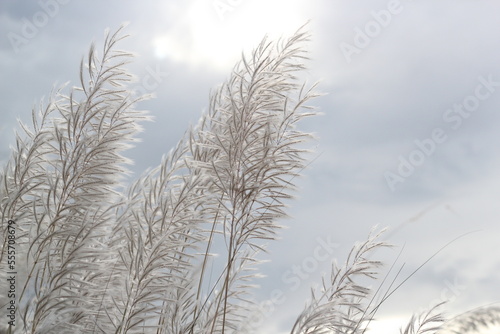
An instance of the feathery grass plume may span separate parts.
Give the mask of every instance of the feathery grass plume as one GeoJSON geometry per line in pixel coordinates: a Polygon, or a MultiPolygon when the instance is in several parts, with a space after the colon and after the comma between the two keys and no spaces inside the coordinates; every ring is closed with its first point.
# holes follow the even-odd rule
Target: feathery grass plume
{"type": "Polygon", "coordinates": [[[417,315],[413,315],[404,330],[402,328],[400,331],[401,334],[415,334],[436,333],[440,330],[444,320],[442,313],[436,310],[445,303],[444,302],[436,304],[427,311],[421,314],[417,315]]]}
{"type": "Polygon", "coordinates": [[[190,264],[193,253],[189,251],[204,239],[199,226],[204,213],[203,200],[204,176],[189,173],[186,163],[186,141],[181,141],[177,147],[164,159],[159,167],[146,174],[133,184],[129,191],[127,200],[116,209],[117,222],[110,245],[116,258],[110,284],[110,295],[105,297],[116,307],[105,312],[115,326],[114,333],[142,333],[146,327],[148,332],[165,333],[179,333],[184,331],[186,316],[182,313],[191,306],[190,293],[190,272],[194,269],[190,264]],[[115,292],[114,287],[119,287],[115,292]]]}
{"type": "MultiPolygon", "coordinates": [[[[303,69],[304,51],[301,47],[309,36],[301,29],[290,39],[272,43],[264,39],[249,59],[245,58],[235,67],[231,76],[211,97],[210,109],[191,136],[192,164],[208,177],[207,191],[212,200],[208,213],[210,217],[209,242],[205,256],[207,256],[214,234],[222,234],[226,248],[226,260],[216,287],[211,287],[211,300],[195,309],[193,315],[196,320],[204,311],[205,331],[214,332],[224,332],[229,327],[235,329],[240,319],[237,310],[239,301],[244,301],[253,273],[249,272],[255,263],[254,254],[263,250],[262,241],[274,239],[277,227],[276,220],[285,216],[284,200],[288,199],[293,188],[292,180],[304,166],[304,150],[299,147],[309,136],[294,127],[303,118],[314,114],[306,104],[315,94],[298,82],[295,73],[303,69]]],[[[199,280],[199,291],[206,274],[206,262],[204,258],[199,280]]],[[[197,291],[198,300],[202,295],[197,291]]]]}
{"type": "Polygon", "coordinates": [[[365,242],[356,245],[352,248],[343,267],[339,268],[334,262],[329,279],[323,278],[321,291],[312,290],[312,299],[297,319],[291,331],[292,334],[333,333],[363,333],[368,322],[372,320],[373,312],[369,312],[369,305],[365,305],[368,301],[371,290],[356,282],[363,277],[376,280],[377,269],[383,264],[381,262],[369,259],[369,253],[376,249],[390,245],[377,240],[384,230],[377,233],[371,233],[365,242]]]}
{"type": "Polygon", "coordinates": [[[486,307],[481,307],[461,314],[447,321],[443,326],[442,330],[438,334],[455,334],[478,333],[482,330],[486,330],[490,327],[496,326],[500,326],[500,306],[488,306],[486,307]]]}
{"type": "MultiPolygon", "coordinates": [[[[105,41],[102,56],[98,56],[93,45],[90,49],[87,63],[82,62],[80,70],[81,87],[73,89],[67,96],[59,90],[45,108],[38,113],[33,112],[33,129],[21,123],[25,136],[17,135],[17,146],[2,174],[0,189],[2,228],[2,258],[6,253],[5,221],[10,219],[16,222],[17,234],[16,245],[19,256],[16,265],[20,272],[26,272],[26,276],[17,276],[17,320],[16,333],[84,333],[95,321],[101,296],[106,293],[104,282],[110,264],[106,244],[109,233],[114,223],[111,209],[120,198],[116,192],[120,184],[120,177],[128,172],[123,165],[129,162],[121,154],[134,140],[134,136],[140,129],[136,122],[146,119],[144,113],[133,110],[134,100],[124,87],[131,78],[124,68],[131,54],[115,50],[117,44],[123,37],[120,29],[113,34],[108,34],[105,41]]],[[[1,271],[6,273],[6,261],[1,260],[1,271]]]]}

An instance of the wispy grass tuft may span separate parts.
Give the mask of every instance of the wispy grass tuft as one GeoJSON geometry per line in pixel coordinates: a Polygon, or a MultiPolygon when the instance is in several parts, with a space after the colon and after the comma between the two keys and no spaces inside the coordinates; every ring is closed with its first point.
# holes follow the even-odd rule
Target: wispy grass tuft
{"type": "Polygon", "coordinates": [[[437,309],[445,303],[443,302],[435,305],[427,311],[421,314],[417,315],[413,315],[410,320],[406,327],[399,332],[402,334],[414,334],[435,333],[441,329],[442,325],[445,320],[442,313],[437,309]]]}
{"type": "Polygon", "coordinates": [[[363,333],[365,326],[371,319],[372,314],[367,311],[370,293],[370,289],[358,283],[358,278],[376,279],[377,270],[383,263],[369,259],[369,253],[376,249],[389,245],[377,240],[382,232],[369,236],[366,241],[354,246],[350,252],[344,266],[340,268],[333,262],[330,277],[323,279],[320,292],[313,290],[310,303],[298,318],[291,332],[292,334],[307,333],[363,333]]]}

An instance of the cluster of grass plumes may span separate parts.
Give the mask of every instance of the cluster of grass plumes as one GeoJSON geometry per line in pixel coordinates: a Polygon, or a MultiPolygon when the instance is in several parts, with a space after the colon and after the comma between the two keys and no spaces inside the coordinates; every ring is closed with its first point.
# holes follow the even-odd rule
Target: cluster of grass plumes
{"type": "MultiPolygon", "coordinates": [[[[123,37],[121,29],[106,37],[101,56],[93,45],[80,70],[80,86],[65,94],[58,90],[46,106],[33,113],[33,126],[23,125],[11,156],[0,177],[0,199],[1,231],[0,273],[6,276],[8,243],[7,220],[16,223],[17,272],[16,326],[0,329],[4,333],[157,333],[238,333],[245,321],[254,280],[258,276],[256,254],[265,250],[265,244],[277,236],[278,220],[286,216],[285,204],[294,189],[293,180],[306,165],[304,142],[311,136],[295,127],[301,120],[314,114],[307,102],[317,94],[296,78],[306,57],[303,45],[309,36],[301,29],[289,39],[271,42],[264,39],[254,52],[235,67],[229,79],[210,96],[210,109],[164,158],[158,167],[147,172],[126,188],[122,183],[129,161],[121,154],[136,141],[140,123],[149,119],[147,113],[135,110],[134,105],[140,99],[128,88],[131,78],[125,67],[132,56],[115,48],[123,37]],[[214,265],[213,251],[218,251],[222,263],[214,265]]],[[[381,263],[369,259],[369,252],[385,246],[374,233],[365,242],[355,246],[342,268],[332,264],[331,276],[323,280],[322,289],[314,292],[310,302],[293,327],[290,333],[365,333],[381,303],[394,291],[388,289],[380,302],[374,303],[376,294],[357,282],[358,277],[375,279],[381,263]]],[[[442,317],[431,312],[412,319],[404,333],[435,333],[442,317]]],[[[1,297],[5,301],[6,291],[2,282],[1,297]]],[[[7,306],[2,302],[2,320],[7,306]]]]}
{"type": "Polygon", "coordinates": [[[1,270],[5,275],[8,237],[6,222],[11,220],[16,222],[18,263],[19,270],[17,304],[17,325],[8,330],[23,333],[201,333],[231,332],[242,319],[243,310],[240,301],[245,299],[254,276],[255,254],[263,249],[263,243],[275,237],[278,219],[286,216],[284,206],[293,189],[292,180],[305,165],[305,152],[301,145],[310,135],[296,129],[296,124],[302,119],[313,114],[306,102],[316,95],[298,81],[294,74],[303,69],[304,49],[299,46],[307,40],[307,34],[300,31],[289,39],[274,43],[264,40],[248,59],[243,59],[234,69],[230,79],[211,96],[210,109],[156,168],[143,175],[124,192],[121,177],[127,172],[125,165],[129,162],[121,153],[135,141],[140,128],[138,124],[148,119],[147,114],[133,109],[138,99],[128,87],[131,78],[125,67],[132,55],[115,49],[122,36],[121,30],[106,37],[101,57],[92,45],[86,61],[81,62],[80,87],[72,89],[66,96],[61,90],[55,93],[48,105],[33,113],[32,127],[23,124],[11,157],[1,174],[0,203],[2,241],[1,270]],[[225,263],[215,283],[207,283],[207,269],[214,239],[225,243],[225,263]]]}

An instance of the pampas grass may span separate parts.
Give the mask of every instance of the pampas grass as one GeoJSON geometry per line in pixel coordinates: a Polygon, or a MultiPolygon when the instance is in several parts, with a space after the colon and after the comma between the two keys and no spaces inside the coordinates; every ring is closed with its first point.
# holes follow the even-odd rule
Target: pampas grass
{"type": "MultiPolygon", "coordinates": [[[[107,35],[101,53],[92,45],[86,58],[80,65],[80,85],[66,93],[65,87],[54,93],[50,101],[33,112],[31,126],[22,124],[9,160],[0,176],[0,205],[2,245],[0,256],[2,283],[7,272],[7,220],[16,222],[17,272],[17,326],[2,328],[3,333],[106,333],[126,334],[236,333],[246,319],[258,267],[257,254],[265,251],[265,243],[276,238],[280,219],[286,217],[285,205],[294,191],[294,179],[306,165],[304,143],[311,137],[297,128],[301,120],[315,114],[308,102],[318,94],[296,78],[307,58],[303,47],[309,35],[301,28],[292,37],[274,42],[264,39],[253,52],[236,65],[228,80],[211,95],[209,109],[164,158],[158,167],[147,172],[127,187],[122,182],[130,161],[121,154],[137,140],[141,123],[150,119],[146,112],[136,110],[134,106],[143,97],[135,97],[129,86],[131,77],[125,68],[132,55],[118,50],[117,45],[124,37],[122,29],[107,35]],[[221,262],[215,267],[215,249],[221,262]]],[[[291,333],[365,333],[381,303],[374,303],[376,293],[358,283],[358,278],[376,279],[381,262],[370,259],[372,250],[387,246],[380,238],[380,233],[374,232],[366,241],[354,247],[343,266],[332,265],[331,276],[323,278],[321,290],[313,290],[310,302],[294,324],[291,333]]],[[[432,309],[429,313],[412,318],[404,333],[435,333],[442,318],[432,309]]],[[[6,300],[6,291],[1,289],[2,300],[6,300]]],[[[384,302],[392,291],[382,295],[384,302]]]]}

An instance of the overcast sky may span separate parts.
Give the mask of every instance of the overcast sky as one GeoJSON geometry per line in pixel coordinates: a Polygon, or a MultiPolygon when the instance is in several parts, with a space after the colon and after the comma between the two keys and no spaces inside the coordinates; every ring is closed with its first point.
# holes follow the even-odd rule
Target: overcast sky
{"type": "Polygon", "coordinates": [[[319,90],[326,94],[313,102],[324,115],[303,122],[303,129],[316,133],[314,160],[298,181],[299,191],[289,210],[293,218],[282,223],[289,228],[281,232],[281,240],[269,245],[271,262],[261,267],[267,277],[258,281],[262,288],[255,291],[258,302],[269,299],[273,290],[283,291],[285,302],[270,311],[258,333],[286,333],[304,305],[310,289],[329,268],[330,259],[323,261],[313,258],[317,245],[336,244],[331,255],[341,263],[353,243],[365,239],[373,225],[391,227],[386,238],[398,247],[374,254],[390,264],[405,244],[398,265],[406,263],[400,278],[405,277],[442,247],[459,236],[467,234],[444,249],[402,286],[381,308],[373,333],[387,333],[389,326],[397,329],[413,313],[444,297],[449,298],[448,313],[453,314],[500,301],[500,254],[498,250],[500,207],[500,37],[500,1],[433,0],[336,1],[318,0],[241,0],[137,1],[57,0],[26,1],[0,0],[0,162],[7,160],[17,118],[29,120],[32,107],[56,87],[68,81],[77,85],[79,63],[92,41],[102,43],[105,28],[117,29],[124,21],[131,22],[125,31],[133,35],[121,44],[124,48],[139,55],[130,70],[141,80],[148,80],[147,90],[158,97],[139,105],[155,116],[155,122],[145,124],[142,142],[127,154],[136,161],[133,171],[138,174],[147,168],[155,166],[208,105],[208,92],[227,77],[242,51],[249,52],[267,32],[273,38],[291,33],[308,20],[311,34],[309,70],[303,76],[310,82],[320,80],[319,90]],[[308,274],[296,280],[290,272],[295,265],[305,269],[308,274]]]}

